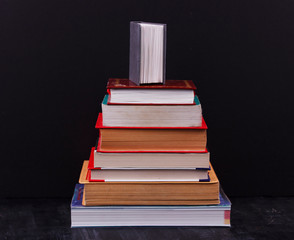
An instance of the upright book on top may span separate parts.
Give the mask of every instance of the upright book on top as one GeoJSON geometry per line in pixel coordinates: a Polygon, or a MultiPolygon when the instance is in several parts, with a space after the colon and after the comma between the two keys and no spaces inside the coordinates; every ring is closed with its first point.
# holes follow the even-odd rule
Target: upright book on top
{"type": "Polygon", "coordinates": [[[131,81],[138,85],[142,84],[146,84],[155,83],[164,84],[165,80],[166,56],[166,24],[152,23],[143,22],[137,21],[131,21],[130,24],[130,48],[129,77],[131,81]]]}

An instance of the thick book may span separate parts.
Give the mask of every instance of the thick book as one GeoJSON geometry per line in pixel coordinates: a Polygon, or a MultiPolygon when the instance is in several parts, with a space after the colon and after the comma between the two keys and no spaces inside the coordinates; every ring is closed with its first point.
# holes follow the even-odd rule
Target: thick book
{"type": "Polygon", "coordinates": [[[163,84],[165,82],[166,62],[166,24],[154,23],[149,23],[137,21],[131,21],[130,24],[130,44],[129,67],[129,79],[138,85],[141,84],[159,83],[163,84]]]}
{"type": "Polygon", "coordinates": [[[89,162],[90,167],[94,169],[94,168],[115,169],[128,168],[132,169],[136,168],[141,169],[209,169],[210,152],[196,153],[191,152],[181,153],[164,153],[160,152],[146,153],[135,152],[123,153],[123,154],[115,152],[100,152],[100,146],[96,145],[98,146],[92,148],[91,151],[89,162]]]}
{"type": "Polygon", "coordinates": [[[136,105],[130,104],[118,105],[114,105],[108,104],[109,95],[106,95],[101,105],[103,116],[103,124],[106,126],[116,126],[121,127],[125,126],[134,127],[198,127],[202,125],[202,110],[201,105],[197,96],[194,96],[194,103],[196,104],[190,105],[136,105]]]}
{"type": "Polygon", "coordinates": [[[99,129],[100,135],[98,143],[101,152],[107,152],[206,152],[207,136],[207,125],[202,117],[202,125],[199,127],[128,127],[106,126],[102,123],[103,116],[100,112],[95,127],[99,129]]]}
{"type": "Polygon", "coordinates": [[[84,184],[84,192],[85,192],[83,204],[84,206],[103,205],[210,205],[219,203],[219,182],[215,173],[211,166],[208,172],[210,180],[201,182],[189,181],[175,181],[169,182],[171,181],[143,182],[89,182],[89,171],[88,167],[89,161],[84,161],[79,181],[80,184],[84,184]]]}
{"type": "Polygon", "coordinates": [[[107,86],[107,90],[109,94],[108,104],[176,104],[180,105],[195,104],[194,98],[196,87],[192,80],[166,80],[165,84],[161,85],[157,84],[146,85],[142,85],[138,86],[128,79],[112,78],[108,80],[107,86]]]}
{"type": "Polygon", "coordinates": [[[209,226],[230,227],[231,202],[221,188],[219,195],[220,203],[215,205],[209,205],[187,206],[180,205],[176,206],[127,206],[123,205],[119,206],[85,206],[82,204],[84,196],[84,184],[76,184],[71,204],[71,227],[119,226],[209,226]]]}

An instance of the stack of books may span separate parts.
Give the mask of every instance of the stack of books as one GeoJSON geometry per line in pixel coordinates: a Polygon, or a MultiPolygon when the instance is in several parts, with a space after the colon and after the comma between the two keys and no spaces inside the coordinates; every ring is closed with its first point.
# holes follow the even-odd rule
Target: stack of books
{"type": "Polygon", "coordinates": [[[164,75],[165,59],[165,43],[166,25],[132,22],[131,27],[130,75],[129,79],[109,79],[107,86],[107,92],[102,103],[102,113],[99,113],[95,127],[99,130],[99,136],[95,147],[91,149],[89,160],[84,161],[81,172],[79,182],[76,186],[71,206],[72,220],[72,227],[91,226],[230,226],[230,215],[231,205],[229,200],[220,188],[219,181],[210,162],[210,154],[207,149],[207,126],[202,115],[202,109],[193,80],[166,80],[164,75]],[[143,49],[145,45],[150,48],[150,43],[162,46],[144,54],[143,49]],[[159,62],[153,70],[151,62],[159,62]],[[136,41],[141,38],[144,40],[139,45],[136,41]],[[153,72],[146,77],[144,72],[153,72]]]}
{"type": "Polygon", "coordinates": [[[72,202],[72,226],[123,226],[127,225],[138,226],[153,225],[160,226],[181,226],[185,225],[196,226],[230,226],[230,202],[220,188],[219,181],[210,162],[210,155],[206,147],[207,143],[207,127],[202,115],[201,103],[195,93],[196,88],[192,81],[184,80],[166,80],[166,85],[149,85],[137,86],[127,79],[109,79],[107,86],[107,93],[102,103],[102,113],[99,114],[96,125],[100,133],[96,146],[91,149],[89,161],[84,161],[79,182],[72,202]],[[148,98],[149,94],[155,97],[148,98]]]}

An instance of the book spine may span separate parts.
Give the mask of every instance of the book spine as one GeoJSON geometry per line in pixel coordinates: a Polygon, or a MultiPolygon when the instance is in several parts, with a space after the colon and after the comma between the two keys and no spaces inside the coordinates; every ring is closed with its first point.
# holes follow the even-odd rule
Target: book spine
{"type": "Polygon", "coordinates": [[[163,82],[161,83],[165,84],[166,78],[166,49],[167,33],[167,28],[166,24],[162,25],[164,26],[163,46],[163,82]]]}
{"type": "Polygon", "coordinates": [[[130,47],[129,66],[129,79],[137,85],[141,84],[140,83],[140,72],[141,52],[141,31],[140,27],[139,22],[130,22],[130,47]]]}

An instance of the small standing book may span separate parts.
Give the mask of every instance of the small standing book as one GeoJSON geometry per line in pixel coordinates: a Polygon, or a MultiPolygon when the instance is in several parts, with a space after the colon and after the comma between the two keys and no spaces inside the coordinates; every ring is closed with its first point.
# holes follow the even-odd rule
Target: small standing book
{"type": "Polygon", "coordinates": [[[130,24],[130,51],[129,74],[129,79],[138,85],[143,84],[149,84],[154,83],[163,84],[165,81],[166,55],[166,24],[155,23],[151,23],[136,21],[131,21],[130,24]]]}

